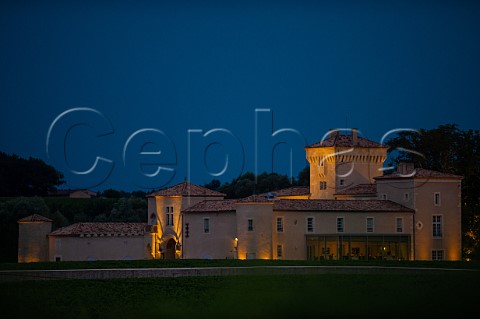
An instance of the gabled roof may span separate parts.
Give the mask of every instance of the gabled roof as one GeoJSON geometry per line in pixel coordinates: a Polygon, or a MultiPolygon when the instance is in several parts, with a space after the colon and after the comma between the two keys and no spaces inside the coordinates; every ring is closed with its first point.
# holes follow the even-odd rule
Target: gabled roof
{"type": "Polygon", "coordinates": [[[389,200],[330,200],[288,199],[269,200],[262,196],[257,195],[253,195],[243,199],[215,200],[205,200],[184,210],[185,213],[206,212],[225,212],[236,211],[236,203],[265,203],[270,202],[273,206],[273,210],[284,211],[312,211],[335,212],[402,212],[413,213],[414,210],[389,200]]]}
{"type": "Polygon", "coordinates": [[[314,211],[337,212],[409,212],[414,212],[414,210],[389,200],[298,200],[292,199],[294,200],[279,200],[274,202],[273,210],[292,211],[314,211]]]}
{"type": "Polygon", "coordinates": [[[142,236],[146,233],[148,226],[146,223],[130,223],[116,222],[104,223],[89,222],[85,223],[77,223],[69,226],[63,227],[49,234],[49,236],[68,236],[72,237],[95,236],[142,236]]]}
{"type": "Polygon", "coordinates": [[[179,196],[200,197],[224,197],[227,195],[201,186],[199,186],[186,181],[175,185],[149,194],[148,193],[147,197],[161,196],[179,196]]]}
{"type": "Polygon", "coordinates": [[[357,137],[357,143],[355,146],[353,143],[353,139],[352,135],[336,135],[338,136],[331,137],[319,142],[318,142],[305,147],[308,148],[330,147],[334,146],[341,147],[356,147],[377,148],[387,148],[387,146],[381,144],[362,137],[357,137]]]}
{"type": "Polygon", "coordinates": [[[420,168],[416,168],[414,175],[408,174],[401,174],[397,173],[374,177],[375,180],[401,179],[418,178],[425,179],[423,178],[442,179],[462,179],[462,176],[446,173],[436,171],[427,169],[420,168]]]}
{"type": "Polygon", "coordinates": [[[338,191],[335,195],[370,195],[368,196],[376,195],[377,192],[375,184],[358,184],[351,187],[338,191]]]}
{"type": "Polygon", "coordinates": [[[187,213],[198,212],[227,212],[236,211],[235,204],[238,200],[234,199],[228,199],[224,200],[205,200],[194,205],[182,211],[187,213]]]}
{"type": "Polygon", "coordinates": [[[33,214],[16,221],[19,223],[38,222],[53,222],[53,220],[37,214],[33,214]]]}
{"type": "Polygon", "coordinates": [[[308,195],[310,194],[310,190],[309,186],[292,186],[294,187],[290,187],[275,191],[274,192],[276,196],[297,196],[308,195]]]}

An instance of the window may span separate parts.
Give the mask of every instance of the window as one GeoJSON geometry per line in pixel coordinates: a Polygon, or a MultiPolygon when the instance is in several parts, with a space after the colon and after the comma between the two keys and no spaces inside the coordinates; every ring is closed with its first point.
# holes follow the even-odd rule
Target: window
{"type": "Polygon", "coordinates": [[[402,233],[403,231],[403,218],[399,217],[401,218],[396,218],[396,232],[398,233],[402,233]]]}
{"type": "Polygon", "coordinates": [[[283,232],[283,217],[277,217],[277,232],[283,232]]]}
{"type": "Polygon", "coordinates": [[[61,239],[56,239],[55,242],[55,248],[56,250],[60,250],[61,248],[61,239]]]}
{"type": "Polygon", "coordinates": [[[441,205],[441,201],[440,194],[439,192],[435,192],[434,195],[434,204],[435,206],[439,206],[441,205]]]}
{"type": "Polygon", "coordinates": [[[344,218],[342,217],[337,217],[337,232],[342,233],[344,232],[344,218]]]}
{"type": "Polygon", "coordinates": [[[344,186],[345,184],[345,180],[344,179],[340,179],[340,184],[339,182],[340,186],[344,186]]]}
{"type": "Polygon", "coordinates": [[[210,233],[210,219],[208,218],[204,218],[204,233],[210,233]]]}
{"type": "Polygon", "coordinates": [[[325,190],[327,187],[327,182],[325,181],[321,181],[320,184],[320,190],[325,190]]]}
{"type": "Polygon", "coordinates": [[[314,232],[314,218],[312,217],[307,217],[307,232],[314,232]]]}
{"type": "Polygon", "coordinates": [[[166,209],[166,225],[168,226],[172,226],[174,225],[173,212],[173,206],[167,206],[166,209]]]}
{"type": "Polygon", "coordinates": [[[248,219],[248,231],[253,231],[253,219],[248,219]]]}
{"type": "Polygon", "coordinates": [[[438,237],[436,238],[442,237],[442,216],[440,215],[434,215],[432,221],[433,238],[434,237],[438,237]]]}
{"type": "Polygon", "coordinates": [[[55,261],[58,262],[62,261],[62,257],[60,256],[55,256],[55,261]]]}
{"type": "Polygon", "coordinates": [[[318,165],[319,167],[319,174],[323,175],[324,176],[325,176],[326,170],[325,171],[324,159],[322,159],[318,165]]]}
{"type": "Polygon", "coordinates": [[[283,258],[283,246],[281,244],[277,244],[277,258],[283,258]]]}
{"type": "Polygon", "coordinates": [[[442,250],[432,250],[432,260],[436,261],[440,260],[444,260],[444,251],[442,250]]]}
{"type": "Polygon", "coordinates": [[[372,217],[367,217],[366,222],[366,231],[369,232],[373,232],[374,230],[374,218],[372,217]]]}
{"type": "Polygon", "coordinates": [[[152,213],[150,216],[150,224],[156,224],[156,217],[155,213],[152,213]]]}
{"type": "Polygon", "coordinates": [[[404,193],[404,201],[409,201],[409,193],[404,193]]]}
{"type": "Polygon", "coordinates": [[[385,194],[382,194],[382,200],[387,200],[387,194],[383,193],[385,194]]]}

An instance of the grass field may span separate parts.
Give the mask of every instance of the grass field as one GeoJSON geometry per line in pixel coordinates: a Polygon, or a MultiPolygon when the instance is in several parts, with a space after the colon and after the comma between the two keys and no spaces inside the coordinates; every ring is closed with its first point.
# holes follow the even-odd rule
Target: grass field
{"type": "Polygon", "coordinates": [[[478,302],[480,282],[480,271],[447,271],[440,273],[426,270],[424,274],[371,274],[365,275],[351,274],[298,275],[276,276],[188,277],[142,279],[35,281],[0,283],[0,307],[3,318],[205,318],[223,318],[227,319],[242,318],[322,318],[345,317],[353,315],[370,318],[403,318],[416,316],[463,318],[478,313],[478,302]]]}

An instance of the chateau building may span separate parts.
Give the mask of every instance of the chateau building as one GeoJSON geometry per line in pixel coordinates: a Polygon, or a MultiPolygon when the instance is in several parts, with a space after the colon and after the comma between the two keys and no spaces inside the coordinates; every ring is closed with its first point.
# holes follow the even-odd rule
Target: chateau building
{"type": "Polygon", "coordinates": [[[359,136],[354,128],[350,134],[342,135],[337,132],[322,141],[306,147],[306,157],[310,165],[310,187],[293,187],[240,199],[226,199],[224,194],[190,183],[186,181],[148,195],[148,223],[78,223],[51,232],[51,221],[37,215],[30,216],[19,221],[19,262],[47,260],[154,259],[194,258],[211,259],[304,259],[317,260],[327,259],[438,260],[461,260],[461,176],[418,168],[406,163],[399,164],[395,173],[384,176],[382,168],[387,156],[387,147],[359,136]]]}

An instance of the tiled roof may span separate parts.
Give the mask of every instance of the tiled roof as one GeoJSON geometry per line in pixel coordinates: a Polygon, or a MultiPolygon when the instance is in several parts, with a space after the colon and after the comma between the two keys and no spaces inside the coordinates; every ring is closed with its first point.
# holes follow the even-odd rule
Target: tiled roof
{"type": "Polygon", "coordinates": [[[58,229],[49,234],[51,236],[70,236],[74,237],[93,236],[142,236],[146,233],[148,226],[146,223],[123,223],[119,222],[103,223],[95,223],[90,222],[86,223],[78,223],[58,229]]]}
{"type": "Polygon", "coordinates": [[[287,188],[279,190],[278,190],[274,192],[276,196],[294,196],[309,195],[310,193],[310,188],[307,186],[294,186],[292,187],[287,188]]]}
{"type": "Polygon", "coordinates": [[[298,199],[286,199],[270,200],[260,195],[252,196],[243,199],[235,200],[203,201],[183,211],[186,212],[209,212],[236,211],[235,203],[262,202],[272,202],[274,210],[287,211],[323,211],[328,212],[332,211],[341,212],[413,212],[415,211],[402,205],[389,200],[320,200],[298,199]]]}
{"type": "Polygon", "coordinates": [[[237,202],[241,203],[244,202],[267,202],[275,200],[281,200],[277,198],[268,198],[267,193],[262,193],[264,194],[253,195],[243,198],[237,200],[237,202]]]}
{"type": "Polygon", "coordinates": [[[357,138],[357,144],[353,146],[353,139],[352,135],[336,135],[338,136],[331,137],[319,142],[307,146],[307,148],[330,147],[334,146],[343,147],[354,147],[352,146],[358,147],[381,148],[386,148],[386,146],[359,136],[357,138]]]}
{"type": "Polygon", "coordinates": [[[283,189],[270,192],[253,195],[237,200],[239,202],[260,202],[281,199],[277,197],[286,196],[297,196],[310,195],[310,190],[308,186],[296,186],[283,189]],[[272,194],[272,197],[268,196],[272,194]]]}
{"type": "Polygon", "coordinates": [[[387,200],[296,200],[279,200],[274,202],[273,210],[294,211],[323,211],[346,212],[413,212],[415,211],[397,203],[387,200]]]}
{"type": "Polygon", "coordinates": [[[182,211],[187,213],[196,212],[226,212],[235,211],[235,203],[239,200],[233,199],[228,199],[224,200],[205,200],[194,205],[182,211]]]}
{"type": "Polygon", "coordinates": [[[375,184],[359,184],[339,191],[334,195],[376,195],[377,192],[375,184]]]}
{"type": "Polygon", "coordinates": [[[31,222],[53,222],[53,220],[37,214],[32,214],[17,221],[18,223],[31,222]]]}
{"type": "MultiPolygon", "coordinates": [[[[455,179],[460,179],[464,178],[462,176],[446,173],[420,168],[416,168],[415,170],[415,174],[412,176],[405,177],[404,175],[396,173],[375,177],[373,178],[377,180],[396,179],[419,178],[424,178],[455,179]]],[[[410,174],[405,174],[408,175],[410,174]]]]}
{"type": "Polygon", "coordinates": [[[201,186],[199,186],[185,181],[176,185],[154,192],[147,195],[148,197],[159,196],[179,196],[202,197],[224,197],[227,195],[201,186]]]}

